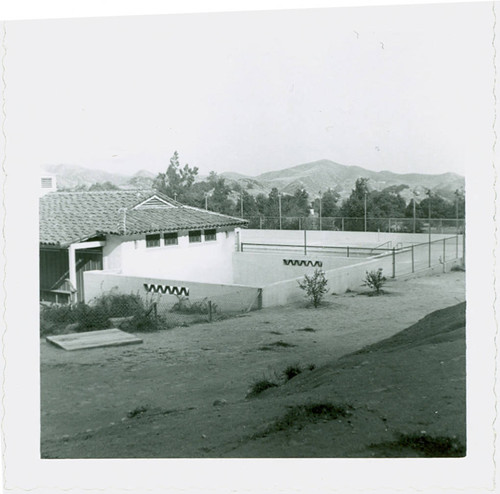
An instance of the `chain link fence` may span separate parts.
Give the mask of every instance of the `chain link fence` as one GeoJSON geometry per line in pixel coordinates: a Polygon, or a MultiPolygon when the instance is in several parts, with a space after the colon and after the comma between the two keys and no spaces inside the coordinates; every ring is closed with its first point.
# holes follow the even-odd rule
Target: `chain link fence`
{"type": "Polygon", "coordinates": [[[428,232],[430,227],[431,234],[460,234],[464,232],[465,224],[465,219],[440,219],[404,218],[397,218],[351,217],[321,217],[317,216],[301,217],[275,217],[254,216],[243,218],[249,221],[248,228],[253,229],[300,230],[351,231],[418,233],[428,232]]]}

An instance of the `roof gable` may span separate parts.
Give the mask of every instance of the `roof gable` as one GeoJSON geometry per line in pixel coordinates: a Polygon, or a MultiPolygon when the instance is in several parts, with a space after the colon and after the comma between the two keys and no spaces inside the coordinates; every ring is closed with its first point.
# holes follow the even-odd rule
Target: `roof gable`
{"type": "Polygon", "coordinates": [[[40,244],[57,245],[63,247],[99,235],[107,234],[120,235],[130,235],[146,233],[176,231],[188,229],[244,226],[248,222],[244,220],[196,208],[185,206],[156,191],[142,190],[138,191],[63,192],[52,192],[40,198],[40,244]]]}
{"type": "Polygon", "coordinates": [[[133,209],[152,208],[156,208],[177,207],[173,203],[166,200],[160,197],[156,194],[155,194],[147,199],[136,205],[133,209]]]}

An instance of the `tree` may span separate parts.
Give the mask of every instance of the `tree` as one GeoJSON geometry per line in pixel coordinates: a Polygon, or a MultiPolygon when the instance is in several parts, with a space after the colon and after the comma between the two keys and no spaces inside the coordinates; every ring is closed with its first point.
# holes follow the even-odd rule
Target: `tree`
{"type": "MultiPolygon", "coordinates": [[[[334,217],[339,215],[339,211],[338,202],[341,196],[336,192],[330,188],[322,194],[321,199],[321,217],[334,217]]],[[[315,199],[313,204],[314,210],[320,214],[320,198],[315,199]]]]}
{"type": "Polygon", "coordinates": [[[209,209],[221,213],[231,215],[235,213],[235,204],[229,197],[232,189],[225,183],[225,179],[223,177],[219,177],[213,170],[209,175],[208,182],[212,190],[209,201],[209,209]]]}
{"type": "Polygon", "coordinates": [[[342,204],[340,211],[341,216],[348,218],[357,218],[355,219],[347,219],[345,223],[346,230],[359,231],[364,229],[364,224],[363,220],[365,213],[365,197],[366,195],[367,207],[367,211],[369,211],[368,204],[369,204],[368,199],[369,194],[368,187],[368,178],[358,178],[355,183],[355,186],[350,195],[342,204]]]}
{"type": "Polygon", "coordinates": [[[182,168],[179,161],[179,156],[176,150],[170,160],[170,163],[165,173],[159,173],[153,183],[153,188],[181,202],[184,202],[189,190],[193,184],[198,173],[198,168],[196,167],[191,168],[187,163],[182,168]]]}
{"type": "Polygon", "coordinates": [[[119,187],[112,183],[108,181],[101,183],[97,182],[91,185],[88,190],[91,191],[98,191],[115,190],[119,190],[119,187]]]}

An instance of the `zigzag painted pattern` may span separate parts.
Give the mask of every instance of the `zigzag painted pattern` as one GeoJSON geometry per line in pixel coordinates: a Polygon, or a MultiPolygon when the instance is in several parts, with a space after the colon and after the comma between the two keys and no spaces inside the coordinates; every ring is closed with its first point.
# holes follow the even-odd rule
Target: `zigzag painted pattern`
{"type": "Polygon", "coordinates": [[[319,266],[317,267],[322,267],[323,264],[322,261],[316,260],[318,261],[306,260],[305,260],[283,259],[283,263],[286,265],[299,266],[310,266],[314,267],[319,266]]]}
{"type": "Polygon", "coordinates": [[[152,284],[144,283],[144,287],[147,292],[160,293],[165,294],[178,295],[182,295],[189,296],[189,288],[185,287],[172,286],[166,285],[152,284]]]}

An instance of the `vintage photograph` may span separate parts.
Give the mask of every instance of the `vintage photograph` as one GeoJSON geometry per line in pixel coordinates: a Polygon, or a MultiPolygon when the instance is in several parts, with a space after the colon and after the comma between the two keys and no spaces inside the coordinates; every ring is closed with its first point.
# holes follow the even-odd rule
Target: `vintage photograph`
{"type": "MultiPolygon", "coordinates": [[[[40,308],[41,458],[456,457],[466,456],[465,289],[465,156],[448,129],[464,130],[448,107],[456,104],[447,83],[464,69],[453,57],[458,47],[435,32],[431,17],[425,26],[367,29],[366,22],[350,24],[350,11],[312,11],[50,21],[38,24],[37,62],[50,69],[39,75],[38,88],[47,88],[56,112],[48,123],[58,148],[42,149],[40,180],[40,308]]],[[[408,20],[434,8],[399,8],[408,20]]],[[[468,7],[452,6],[460,22],[468,7]]]]}
{"type": "Polygon", "coordinates": [[[466,341],[467,182],[474,168],[492,166],[476,151],[492,144],[482,123],[491,106],[491,5],[473,3],[16,21],[7,25],[7,39],[17,58],[8,67],[13,101],[21,101],[14,118],[22,122],[27,136],[16,135],[17,157],[37,174],[39,246],[38,270],[40,417],[40,459],[461,458],[468,456],[466,341]]]}

